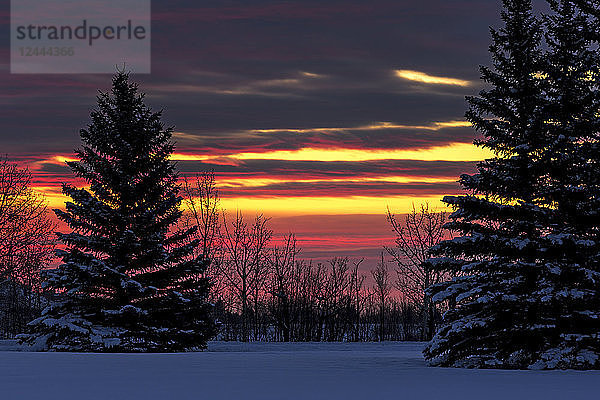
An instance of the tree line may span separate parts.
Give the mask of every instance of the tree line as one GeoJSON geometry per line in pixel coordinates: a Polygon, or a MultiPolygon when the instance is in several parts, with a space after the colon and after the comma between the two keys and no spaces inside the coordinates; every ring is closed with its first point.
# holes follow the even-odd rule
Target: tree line
{"type": "MultiPolygon", "coordinates": [[[[230,217],[221,207],[214,172],[205,172],[184,180],[182,187],[185,210],[180,224],[183,229],[193,229],[197,244],[189,259],[202,256],[210,259],[211,263],[204,274],[211,282],[209,298],[213,306],[213,317],[219,325],[217,337],[222,340],[301,341],[353,341],[426,340],[431,338],[435,324],[440,318],[440,310],[434,307],[424,289],[439,280],[443,277],[423,268],[427,248],[444,237],[445,214],[433,212],[425,205],[400,219],[388,212],[390,227],[397,236],[396,245],[383,249],[380,262],[370,271],[364,271],[364,259],[354,260],[340,256],[319,264],[301,258],[301,249],[294,233],[275,240],[267,218],[259,214],[249,224],[239,211],[230,217]]],[[[42,310],[57,294],[42,290],[41,275],[54,258],[56,223],[52,221],[44,199],[31,188],[31,173],[4,158],[0,166],[0,205],[1,259],[0,312],[0,331],[3,338],[12,338],[26,330],[27,323],[40,316],[42,310]]]]}
{"type": "Polygon", "coordinates": [[[448,237],[443,228],[447,214],[432,211],[426,204],[414,209],[406,217],[398,218],[388,211],[389,228],[398,236],[395,245],[382,249],[381,261],[368,272],[364,272],[363,259],[355,260],[340,256],[319,264],[302,258],[298,240],[292,233],[276,241],[269,226],[269,218],[259,214],[249,223],[240,212],[230,215],[220,208],[214,173],[206,172],[184,180],[183,191],[188,212],[184,223],[189,226],[197,226],[198,254],[209,254],[212,262],[206,273],[212,280],[211,300],[215,305],[215,317],[221,327],[219,337],[224,340],[323,341],[426,340],[432,337],[436,322],[440,319],[440,307],[435,306],[425,292],[425,288],[446,278],[446,274],[434,272],[422,267],[429,247],[448,237]]]}

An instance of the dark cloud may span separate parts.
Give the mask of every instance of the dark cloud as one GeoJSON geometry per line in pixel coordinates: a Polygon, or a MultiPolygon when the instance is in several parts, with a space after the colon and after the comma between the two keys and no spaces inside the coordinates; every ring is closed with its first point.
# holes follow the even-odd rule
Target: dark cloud
{"type": "MultiPolygon", "coordinates": [[[[165,119],[181,131],[221,137],[230,144],[228,132],[251,129],[349,127],[383,121],[405,124],[419,124],[461,118],[465,107],[461,96],[475,92],[478,87],[460,88],[421,85],[394,79],[392,71],[397,68],[412,69],[432,74],[474,81],[478,79],[476,65],[487,61],[488,25],[496,21],[497,3],[479,0],[365,1],[295,1],[282,3],[277,1],[185,1],[153,2],[152,51],[152,75],[136,76],[154,108],[165,108],[165,119]],[[318,74],[319,78],[302,77],[302,72],[318,74]]],[[[10,75],[8,63],[8,0],[1,0],[0,6],[0,128],[3,152],[69,152],[78,145],[78,131],[87,121],[98,88],[107,89],[110,83],[107,75],[10,75]]],[[[411,147],[415,137],[392,137],[390,146],[411,147]]],[[[432,135],[421,140],[433,143],[448,141],[449,137],[432,135]]],[[[468,131],[456,132],[458,142],[467,140],[468,131]]],[[[280,136],[298,146],[297,138],[280,136]]]]}
{"type": "MultiPolygon", "coordinates": [[[[437,178],[451,180],[456,178],[463,173],[470,173],[475,171],[475,162],[428,161],[410,160],[387,160],[352,162],[291,161],[279,160],[245,160],[233,165],[216,164],[203,162],[189,161],[179,161],[178,166],[183,176],[192,176],[198,172],[209,171],[214,171],[218,180],[225,181],[235,179],[276,179],[293,181],[302,180],[352,180],[369,179],[401,176],[416,181],[428,178],[437,178]]],[[[37,184],[68,181],[73,179],[70,169],[56,161],[48,162],[41,161],[30,156],[15,160],[35,166],[34,170],[37,184]]]]}
{"type": "Polygon", "coordinates": [[[291,161],[275,160],[246,160],[237,165],[225,165],[195,162],[178,162],[179,167],[183,174],[192,174],[199,171],[214,171],[217,177],[226,178],[244,177],[251,178],[267,178],[271,177],[281,179],[343,179],[395,176],[415,177],[433,177],[450,178],[457,177],[464,172],[474,172],[475,163],[467,162],[422,161],[408,160],[389,160],[354,162],[291,161]]]}
{"type": "Polygon", "coordinates": [[[178,142],[178,148],[196,153],[211,155],[215,156],[232,154],[242,152],[261,152],[281,150],[298,150],[305,147],[316,148],[335,148],[381,150],[401,149],[406,150],[448,145],[452,143],[472,143],[474,136],[473,129],[464,127],[442,128],[438,130],[408,126],[404,128],[388,128],[384,129],[375,127],[353,128],[328,128],[305,130],[275,130],[267,132],[240,132],[232,131],[219,134],[198,134],[188,133],[176,134],[175,138],[178,142]]]}

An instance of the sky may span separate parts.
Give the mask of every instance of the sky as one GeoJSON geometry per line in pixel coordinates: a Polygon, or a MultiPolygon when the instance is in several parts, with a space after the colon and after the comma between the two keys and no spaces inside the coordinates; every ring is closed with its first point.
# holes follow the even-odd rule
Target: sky
{"type": "MultiPolygon", "coordinates": [[[[392,245],[393,236],[384,216],[387,208],[398,215],[425,201],[441,210],[441,197],[462,192],[456,182],[460,174],[474,172],[476,162],[489,155],[471,144],[477,134],[464,119],[465,97],[482,90],[477,65],[488,64],[489,26],[498,24],[499,0],[380,0],[224,1],[172,0],[152,2],[152,74],[133,74],[153,108],[164,110],[164,123],[174,127],[177,146],[173,156],[183,176],[214,169],[223,206],[229,213],[239,209],[250,219],[258,212],[272,218],[270,222],[277,235],[295,231],[304,257],[318,259],[345,256],[375,260],[383,245],[392,245]]],[[[60,193],[60,183],[74,180],[64,163],[80,145],[79,130],[89,123],[89,111],[94,107],[97,90],[109,90],[110,74],[10,75],[9,43],[10,1],[0,0],[0,153],[30,168],[34,175],[34,187],[46,196],[52,207],[62,207],[65,200],[60,193]]]]}

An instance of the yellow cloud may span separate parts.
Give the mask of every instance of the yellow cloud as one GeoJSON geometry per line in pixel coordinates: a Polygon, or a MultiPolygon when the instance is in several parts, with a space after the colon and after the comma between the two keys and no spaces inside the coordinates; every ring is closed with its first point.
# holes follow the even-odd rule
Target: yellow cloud
{"type": "Polygon", "coordinates": [[[449,85],[466,87],[471,85],[471,82],[469,81],[458,79],[445,77],[433,76],[422,72],[411,70],[395,70],[395,75],[400,78],[406,80],[428,84],[443,85],[449,85]]]}
{"type": "MultiPolygon", "coordinates": [[[[240,153],[227,155],[227,157],[240,160],[272,160],[340,162],[349,161],[353,162],[366,161],[389,160],[449,161],[480,161],[494,156],[490,151],[467,143],[453,143],[453,144],[422,149],[372,150],[335,148],[331,149],[304,148],[297,150],[284,150],[259,153],[240,153]]],[[[208,161],[219,158],[215,156],[174,153],[172,159],[178,161],[208,161]]]]}
{"type": "Polygon", "coordinates": [[[52,156],[52,161],[61,165],[65,163],[66,162],[75,162],[80,160],[77,158],[66,156],[54,156],[53,158],[52,156]]]}
{"type": "Polygon", "coordinates": [[[323,77],[323,75],[309,72],[303,71],[301,71],[300,74],[305,77],[310,78],[319,78],[323,77]]]}
{"type": "Polygon", "coordinates": [[[466,127],[471,127],[472,125],[470,122],[457,120],[458,121],[437,122],[434,123],[434,127],[435,126],[439,129],[445,128],[466,127]]]}

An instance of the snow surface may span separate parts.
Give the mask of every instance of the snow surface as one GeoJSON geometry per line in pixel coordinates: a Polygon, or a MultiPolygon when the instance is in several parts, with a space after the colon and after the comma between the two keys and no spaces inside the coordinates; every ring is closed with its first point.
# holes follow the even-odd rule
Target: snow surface
{"type": "Polygon", "coordinates": [[[211,342],[207,352],[170,354],[101,354],[20,352],[19,346],[10,341],[0,341],[0,400],[56,399],[67,400],[173,399],[177,400],[262,399],[267,400],[370,399],[438,399],[451,400],[456,399],[563,400],[597,399],[600,372],[554,371],[511,371],[451,369],[426,367],[421,355],[422,343],[239,343],[211,342]]]}

